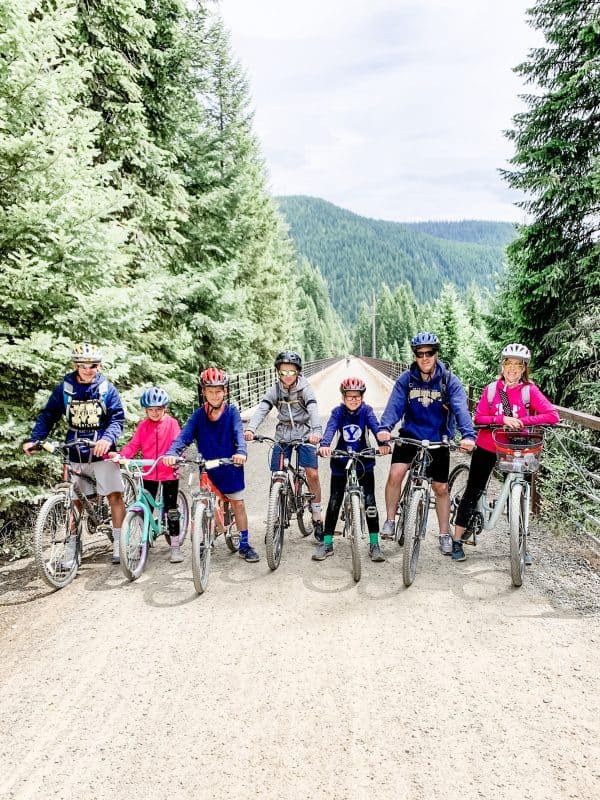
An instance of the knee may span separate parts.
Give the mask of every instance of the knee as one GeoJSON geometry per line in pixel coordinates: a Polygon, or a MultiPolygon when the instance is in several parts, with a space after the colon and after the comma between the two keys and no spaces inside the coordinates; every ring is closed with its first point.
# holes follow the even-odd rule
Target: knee
{"type": "Polygon", "coordinates": [[[432,488],[436,496],[441,498],[448,495],[448,483],[442,483],[432,482],[432,488]]]}

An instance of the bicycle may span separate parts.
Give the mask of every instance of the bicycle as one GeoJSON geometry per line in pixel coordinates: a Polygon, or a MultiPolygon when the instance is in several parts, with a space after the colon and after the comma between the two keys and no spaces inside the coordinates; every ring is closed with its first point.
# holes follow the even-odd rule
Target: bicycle
{"type": "Polygon", "coordinates": [[[409,587],[415,579],[421,545],[426,533],[429,510],[433,500],[431,484],[432,480],[426,473],[431,457],[427,451],[452,446],[445,436],[442,441],[417,440],[403,437],[393,437],[389,442],[398,442],[415,446],[417,450],[406,476],[397,510],[397,518],[395,528],[395,539],[403,549],[402,573],[404,586],[409,587]]]}
{"type": "Polygon", "coordinates": [[[309,443],[306,439],[288,441],[276,440],[267,436],[255,435],[253,441],[260,442],[268,441],[280,447],[277,469],[272,470],[268,504],[265,543],[268,566],[273,572],[279,566],[283,549],[285,529],[289,527],[292,514],[296,516],[299,529],[303,537],[311,535],[314,529],[312,518],[312,500],[314,495],[309,488],[304,468],[300,466],[298,449],[301,445],[309,443]],[[292,447],[291,457],[285,456],[283,448],[292,447]]]}
{"type": "Polygon", "coordinates": [[[343,458],[347,459],[346,467],[347,477],[342,507],[341,518],[344,523],[343,536],[350,541],[352,560],[352,572],[355,583],[361,580],[361,565],[360,540],[364,540],[367,530],[365,502],[363,487],[359,483],[357,468],[362,458],[372,458],[379,453],[373,448],[367,448],[361,451],[343,450],[331,450],[331,457],[343,458]]]}
{"type": "MultiPolygon", "coordinates": [[[[131,581],[136,580],[144,571],[147,561],[149,550],[161,534],[169,541],[166,513],[164,509],[162,482],[160,483],[156,499],[144,486],[142,479],[153,472],[161,457],[155,460],[139,459],[122,459],[118,462],[128,471],[132,471],[137,485],[137,493],[135,499],[127,508],[122,528],[120,554],[120,562],[123,573],[131,581]],[[148,468],[144,473],[144,467],[148,468]]],[[[189,504],[185,494],[180,488],[177,495],[177,508],[180,514],[179,522],[180,526],[179,543],[183,545],[189,525],[189,504]]]]}
{"type": "MultiPolygon", "coordinates": [[[[211,554],[217,536],[223,534],[228,548],[232,553],[239,551],[240,538],[230,501],[210,481],[207,471],[218,466],[234,463],[232,458],[223,458],[206,460],[199,456],[191,459],[178,459],[179,463],[195,464],[199,467],[200,479],[197,487],[191,489],[192,502],[191,515],[191,540],[193,581],[196,592],[201,595],[207,588],[210,569],[211,554]]],[[[190,486],[194,475],[190,474],[190,486]]]]}
{"type": "MultiPolygon", "coordinates": [[[[524,581],[531,496],[531,485],[525,476],[534,474],[539,468],[539,456],[543,448],[544,431],[504,430],[499,428],[492,431],[497,453],[496,470],[506,476],[498,498],[489,498],[490,486],[489,481],[475,508],[471,511],[463,537],[463,543],[476,546],[479,532],[494,529],[505,508],[508,514],[510,545],[510,567],[512,584],[518,588],[524,581]]],[[[458,464],[451,472],[449,478],[449,490],[451,506],[451,520],[454,524],[458,507],[467,483],[469,468],[466,464],[458,464]]]]}
{"type": "MultiPolygon", "coordinates": [[[[110,508],[105,497],[95,494],[88,497],[74,481],[77,473],[69,459],[69,450],[74,447],[93,447],[95,442],[85,439],[76,439],[68,443],[41,441],[35,443],[36,447],[52,454],[61,454],[63,461],[63,481],[53,487],[51,496],[47,498],[39,510],[33,532],[34,557],[39,575],[52,587],[59,589],[69,584],[76,575],[81,561],[83,532],[91,535],[102,531],[112,543],[113,538],[110,508]],[[71,545],[72,537],[76,538],[75,550],[71,545]]],[[[126,504],[131,502],[136,494],[136,487],[130,476],[123,474],[125,488],[124,497],[126,504]]],[[[94,476],[85,476],[86,481],[95,486],[94,476]]]]}

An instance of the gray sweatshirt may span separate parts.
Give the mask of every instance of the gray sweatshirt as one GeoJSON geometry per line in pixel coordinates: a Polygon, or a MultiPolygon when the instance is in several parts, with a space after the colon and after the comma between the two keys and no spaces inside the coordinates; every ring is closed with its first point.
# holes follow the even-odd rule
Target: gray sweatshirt
{"type": "Polygon", "coordinates": [[[274,406],[278,411],[278,422],[276,428],[276,438],[285,441],[304,438],[313,434],[322,436],[322,429],[316,399],[314,391],[305,377],[300,375],[288,393],[278,380],[266,393],[246,428],[254,434],[274,406]]]}

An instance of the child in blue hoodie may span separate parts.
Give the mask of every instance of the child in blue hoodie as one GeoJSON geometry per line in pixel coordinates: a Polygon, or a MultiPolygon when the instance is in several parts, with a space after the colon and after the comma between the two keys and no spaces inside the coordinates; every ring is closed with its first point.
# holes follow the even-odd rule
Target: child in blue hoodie
{"type": "MultiPolygon", "coordinates": [[[[319,455],[326,457],[331,455],[331,443],[337,432],[339,438],[333,449],[350,449],[356,452],[369,447],[367,440],[369,429],[375,436],[379,428],[378,420],[371,406],[362,402],[366,387],[362,378],[350,377],[341,382],[342,403],[333,409],[319,448],[319,455]]],[[[331,471],[330,497],[326,513],[324,528],[324,540],[315,550],[312,556],[313,560],[322,561],[333,554],[333,534],[343,500],[347,477],[346,466],[347,458],[331,458],[331,471]]],[[[375,497],[374,474],[374,458],[362,459],[362,468],[358,469],[359,481],[364,490],[370,543],[369,550],[372,561],[381,562],[386,560],[379,546],[379,521],[375,497]]],[[[380,451],[385,454],[390,449],[384,446],[380,451]]]]}

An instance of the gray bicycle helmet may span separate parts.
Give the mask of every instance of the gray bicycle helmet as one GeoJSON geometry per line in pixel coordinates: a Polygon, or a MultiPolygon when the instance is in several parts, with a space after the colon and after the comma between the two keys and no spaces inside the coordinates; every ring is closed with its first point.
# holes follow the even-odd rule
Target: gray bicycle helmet
{"type": "Polygon", "coordinates": [[[166,406],[170,403],[170,399],[166,391],[159,387],[155,386],[145,390],[142,394],[140,400],[140,405],[144,408],[166,406]]]}
{"type": "Polygon", "coordinates": [[[415,352],[417,348],[424,346],[429,346],[436,351],[439,351],[440,343],[438,338],[435,333],[425,332],[420,332],[412,338],[410,343],[411,349],[415,352]]]}
{"type": "Polygon", "coordinates": [[[297,367],[300,372],[302,369],[302,361],[301,357],[297,352],[291,351],[282,351],[276,358],[274,364],[276,369],[283,363],[288,363],[292,364],[297,367]]]}
{"type": "Polygon", "coordinates": [[[508,358],[517,358],[522,360],[523,362],[528,363],[531,359],[531,352],[527,347],[519,343],[511,343],[504,347],[501,354],[501,360],[508,358]]]}

